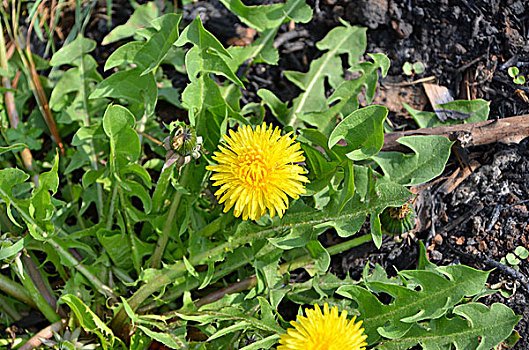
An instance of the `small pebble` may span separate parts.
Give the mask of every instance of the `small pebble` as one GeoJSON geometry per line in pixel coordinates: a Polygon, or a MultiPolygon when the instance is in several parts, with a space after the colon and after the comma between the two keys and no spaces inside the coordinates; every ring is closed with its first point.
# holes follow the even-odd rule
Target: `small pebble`
{"type": "Polygon", "coordinates": [[[430,252],[430,256],[432,260],[436,260],[438,261],[442,260],[443,256],[439,251],[435,250],[434,250],[430,252]]]}

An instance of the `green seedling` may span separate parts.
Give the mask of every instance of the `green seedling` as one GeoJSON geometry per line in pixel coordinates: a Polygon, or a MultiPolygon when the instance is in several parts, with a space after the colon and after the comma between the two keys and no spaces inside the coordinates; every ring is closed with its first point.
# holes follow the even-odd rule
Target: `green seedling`
{"type": "Polygon", "coordinates": [[[521,76],[519,70],[517,67],[513,66],[508,68],[508,74],[512,79],[515,84],[519,85],[523,85],[525,82],[525,78],[522,74],[521,76]]]}
{"type": "Polygon", "coordinates": [[[402,68],[404,74],[408,76],[411,76],[421,74],[425,71],[425,67],[423,63],[419,61],[418,61],[414,63],[413,64],[409,62],[405,62],[402,68]]]}
{"type": "Polygon", "coordinates": [[[529,252],[526,248],[522,246],[517,246],[514,252],[515,253],[509,253],[504,257],[500,260],[501,263],[506,265],[510,265],[512,267],[517,270],[519,269],[518,265],[520,264],[522,260],[526,260],[529,256],[529,252]]]}

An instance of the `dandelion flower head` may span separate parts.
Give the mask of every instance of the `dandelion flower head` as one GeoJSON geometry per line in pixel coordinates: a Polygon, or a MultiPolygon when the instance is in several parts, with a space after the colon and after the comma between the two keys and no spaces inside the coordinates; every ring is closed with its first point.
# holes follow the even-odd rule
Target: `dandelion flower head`
{"type": "Polygon", "coordinates": [[[367,344],[365,341],[368,336],[363,334],[364,330],[361,326],[362,321],[356,322],[356,315],[350,320],[347,319],[347,311],[344,310],[339,316],[338,309],[335,305],[331,310],[326,302],[323,308],[323,313],[319,306],[316,304],[314,309],[305,309],[306,316],[298,316],[296,321],[292,321],[291,324],[294,328],[289,328],[285,334],[281,335],[279,342],[278,350],[364,350],[367,344]]]}
{"type": "Polygon", "coordinates": [[[236,131],[230,130],[229,136],[224,135],[224,142],[219,145],[219,151],[214,153],[213,159],[219,164],[205,167],[214,172],[211,178],[214,182],[214,186],[220,187],[215,193],[220,203],[224,203],[224,212],[229,211],[233,206],[235,218],[241,216],[245,219],[258,220],[269,211],[270,217],[274,217],[275,213],[282,217],[289,204],[288,196],[295,199],[306,192],[304,184],[309,180],[304,176],[305,170],[297,164],[305,160],[299,143],[295,142],[295,137],[290,137],[291,133],[282,136],[279,128],[268,127],[265,123],[253,129],[249,126],[242,126],[236,131]]]}

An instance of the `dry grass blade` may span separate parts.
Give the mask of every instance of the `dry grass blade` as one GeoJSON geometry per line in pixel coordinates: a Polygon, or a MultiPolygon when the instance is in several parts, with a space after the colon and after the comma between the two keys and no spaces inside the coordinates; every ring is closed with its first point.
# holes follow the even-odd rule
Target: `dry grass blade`
{"type": "MultiPolygon", "coordinates": [[[[28,72],[31,79],[31,85],[34,96],[37,101],[38,105],[52,136],[59,147],[64,156],[64,146],[60,136],[52,113],[49,107],[48,100],[41,83],[33,59],[31,49],[29,42],[34,24],[37,17],[35,14],[30,24],[27,35],[26,55],[28,57],[24,57],[24,53],[21,47],[17,44],[17,49],[28,72]]],[[[47,2],[43,1],[39,6],[38,11],[42,11],[42,7],[47,2]]]]}
{"type": "MultiPolygon", "coordinates": [[[[4,94],[4,101],[8,117],[12,128],[16,129],[20,121],[18,113],[15,106],[15,100],[14,95],[12,91],[6,91],[4,94]]],[[[9,55],[4,38],[3,30],[0,27],[0,67],[4,70],[8,70],[8,58],[12,53],[9,55]]],[[[28,148],[25,148],[20,154],[23,163],[25,168],[30,172],[34,172],[33,162],[33,158],[31,152],[28,148]]],[[[2,77],[2,84],[6,89],[10,89],[13,87],[8,77],[2,77]]],[[[36,181],[37,177],[32,180],[36,181]]]]}

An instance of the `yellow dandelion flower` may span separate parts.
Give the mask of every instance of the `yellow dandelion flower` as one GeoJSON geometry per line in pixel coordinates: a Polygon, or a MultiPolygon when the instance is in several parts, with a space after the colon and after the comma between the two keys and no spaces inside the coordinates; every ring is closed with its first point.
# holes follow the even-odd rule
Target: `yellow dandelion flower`
{"type": "Polygon", "coordinates": [[[347,311],[344,310],[339,316],[337,306],[332,307],[330,311],[327,303],[325,303],[323,310],[316,304],[314,309],[305,309],[306,316],[298,316],[296,321],[292,321],[291,324],[294,328],[289,328],[286,333],[281,336],[277,350],[364,350],[367,344],[365,341],[368,335],[363,335],[364,329],[360,328],[363,321],[355,322],[356,316],[349,320],[347,318],[347,311]]]}
{"type": "Polygon", "coordinates": [[[224,212],[229,211],[233,206],[235,218],[242,215],[243,220],[257,220],[263,216],[268,209],[271,218],[277,213],[281,218],[289,204],[287,195],[295,199],[306,192],[304,184],[309,180],[303,175],[305,171],[302,167],[296,164],[305,160],[299,143],[295,142],[295,137],[290,137],[291,133],[281,136],[280,129],[264,124],[253,129],[249,126],[241,126],[236,132],[230,131],[229,136],[225,135],[224,142],[219,146],[220,152],[214,152],[213,159],[219,164],[205,167],[214,172],[211,178],[214,182],[213,186],[221,186],[215,193],[221,203],[225,203],[224,212]]]}

